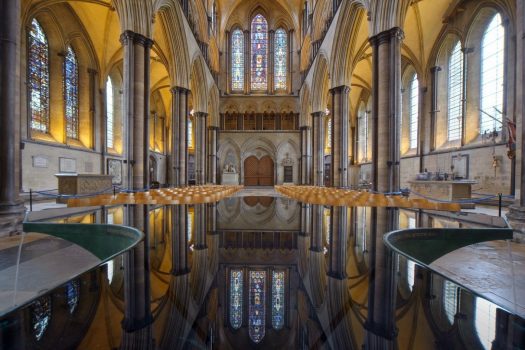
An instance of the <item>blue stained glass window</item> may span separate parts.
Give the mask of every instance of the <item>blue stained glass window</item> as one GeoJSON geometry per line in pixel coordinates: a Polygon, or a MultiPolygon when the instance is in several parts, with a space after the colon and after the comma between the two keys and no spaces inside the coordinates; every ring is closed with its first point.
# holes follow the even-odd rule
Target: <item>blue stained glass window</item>
{"type": "Polygon", "coordinates": [[[78,77],[78,67],[76,55],[71,46],[68,46],[64,62],[64,100],[65,106],[66,128],[67,137],[73,139],[78,139],[79,137],[78,88],[79,84],[78,77]]]}
{"type": "Polygon", "coordinates": [[[265,304],[266,306],[265,297],[265,291],[266,271],[250,271],[249,276],[249,316],[248,320],[249,332],[249,337],[253,342],[257,343],[261,342],[265,335],[265,304]]]}
{"type": "Polygon", "coordinates": [[[239,91],[244,90],[244,37],[243,32],[239,29],[235,29],[232,34],[232,51],[231,64],[232,86],[232,90],[239,91]]]}
{"type": "Polygon", "coordinates": [[[277,330],[282,329],[284,325],[285,309],[285,271],[273,271],[272,276],[272,327],[277,330]]]}
{"type": "Polygon", "coordinates": [[[235,329],[239,329],[242,325],[243,309],[243,270],[231,270],[230,275],[230,322],[231,326],[235,329]]]}
{"type": "Polygon", "coordinates": [[[274,80],[276,90],[285,90],[287,86],[287,35],[284,29],[278,29],[275,34],[275,45],[274,68],[274,80]]]}
{"type": "Polygon", "coordinates": [[[106,143],[108,148],[114,148],[114,94],[112,81],[109,76],[106,83],[106,143]]]}
{"type": "Polygon", "coordinates": [[[31,117],[31,129],[37,131],[45,133],[49,132],[49,54],[47,38],[43,30],[37,20],[33,19],[29,34],[28,65],[29,100],[31,117]]]}
{"type": "Polygon", "coordinates": [[[79,300],[80,284],[78,280],[73,280],[75,281],[71,281],[66,284],[66,294],[68,307],[70,314],[73,314],[76,309],[78,305],[79,300]]]}
{"type": "Polygon", "coordinates": [[[462,130],[463,102],[463,53],[461,50],[461,45],[458,40],[452,51],[449,61],[448,84],[448,141],[461,140],[462,130]]]}
{"type": "Polygon", "coordinates": [[[34,336],[37,341],[41,340],[44,334],[48,327],[51,320],[52,302],[50,296],[44,296],[34,301],[31,306],[31,315],[32,325],[34,336]]]}
{"type": "Polygon", "coordinates": [[[252,19],[251,30],[251,89],[256,91],[267,90],[267,77],[268,45],[268,27],[266,19],[260,13],[252,19]]]}

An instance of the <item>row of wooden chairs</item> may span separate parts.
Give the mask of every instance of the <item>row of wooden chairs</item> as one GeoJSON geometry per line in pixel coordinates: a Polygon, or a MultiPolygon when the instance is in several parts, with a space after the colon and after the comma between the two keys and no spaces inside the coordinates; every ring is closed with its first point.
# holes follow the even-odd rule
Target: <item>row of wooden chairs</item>
{"type": "Polygon", "coordinates": [[[461,211],[461,206],[456,203],[448,203],[436,202],[421,198],[406,197],[399,195],[387,195],[368,192],[327,187],[286,185],[284,186],[275,186],[276,190],[283,195],[301,202],[305,203],[334,206],[345,206],[352,207],[356,206],[377,207],[388,207],[403,208],[422,209],[444,211],[461,211]]]}
{"type": "Polygon", "coordinates": [[[113,194],[104,194],[91,197],[74,198],[69,199],[67,203],[69,207],[103,206],[110,205],[136,204],[153,205],[164,205],[197,204],[217,202],[224,198],[232,195],[242,189],[242,186],[204,185],[202,186],[197,186],[157,189],[152,189],[147,191],[128,193],[124,192],[113,194]]]}

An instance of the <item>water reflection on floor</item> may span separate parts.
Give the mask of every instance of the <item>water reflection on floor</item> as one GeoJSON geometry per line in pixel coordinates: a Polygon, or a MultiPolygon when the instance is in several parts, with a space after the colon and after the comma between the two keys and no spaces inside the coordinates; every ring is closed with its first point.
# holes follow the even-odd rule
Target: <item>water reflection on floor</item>
{"type": "Polygon", "coordinates": [[[128,348],[193,349],[243,349],[254,348],[299,349],[325,348],[340,349],[382,348],[417,349],[483,349],[525,346],[524,320],[471,293],[448,280],[386,250],[382,240],[383,233],[400,228],[431,227],[479,227],[503,224],[495,219],[450,214],[438,215],[395,209],[337,208],[300,204],[287,199],[250,195],[226,199],[216,204],[185,206],[128,206],[107,208],[58,220],[65,222],[102,223],[132,225],[146,232],[147,240],[131,253],[118,257],[95,271],[89,272],[22,309],[4,317],[1,341],[5,348],[69,348],[92,349],[128,348]]]}

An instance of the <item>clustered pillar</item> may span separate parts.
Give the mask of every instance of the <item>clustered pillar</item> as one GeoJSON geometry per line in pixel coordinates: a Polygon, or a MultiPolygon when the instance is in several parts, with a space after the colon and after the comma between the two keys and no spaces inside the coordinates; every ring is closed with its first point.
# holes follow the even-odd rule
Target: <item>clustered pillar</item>
{"type": "Polygon", "coordinates": [[[302,154],[301,163],[301,184],[306,185],[310,185],[312,180],[311,168],[312,166],[311,162],[312,158],[311,139],[311,128],[308,126],[303,126],[300,128],[301,146],[301,156],[302,154]]]}
{"type": "Polygon", "coordinates": [[[219,128],[216,126],[212,126],[208,128],[209,137],[208,150],[209,154],[208,155],[208,182],[212,184],[218,184],[217,177],[217,166],[218,160],[217,156],[218,146],[218,136],[219,128]]]}
{"type": "Polygon", "coordinates": [[[320,111],[318,112],[312,113],[313,121],[313,152],[314,174],[314,186],[324,186],[324,169],[325,147],[324,141],[325,129],[325,112],[320,111]]]}
{"type": "Polygon", "coordinates": [[[193,114],[194,118],[195,140],[195,166],[196,177],[195,175],[196,184],[199,185],[205,184],[207,179],[206,177],[207,143],[207,120],[208,114],[203,112],[196,112],[193,114]]]}
{"type": "Polygon", "coordinates": [[[335,187],[348,187],[349,143],[349,97],[350,87],[343,85],[330,90],[332,97],[332,155],[331,185],[335,187]]]}
{"type": "Polygon", "coordinates": [[[174,87],[171,89],[172,97],[172,116],[171,123],[172,127],[171,144],[171,149],[172,153],[170,159],[171,167],[169,183],[173,186],[186,186],[188,182],[187,165],[188,157],[187,132],[187,121],[189,113],[188,108],[188,100],[189,90],[183,87],[174,87]]]}

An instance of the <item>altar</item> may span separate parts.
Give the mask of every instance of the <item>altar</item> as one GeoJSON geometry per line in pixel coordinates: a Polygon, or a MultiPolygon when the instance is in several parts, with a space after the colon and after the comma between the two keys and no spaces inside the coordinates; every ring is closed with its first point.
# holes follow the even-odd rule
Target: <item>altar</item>
{"type": "Polygon", "coordinates": [[[221,184],[224,185],[239,185],[239,174],[237,173],[223,173],[222,175],[222,179],[221,184]]]}
{"type": "MultiPolygon", "coordinates": [[[[58,178],[58,193],[61,195],[82,195],[98,193],[104,191],[109,191],[113,188],[112,180],[114,175],[90,174],[58,174],[54,175],[58,178]]],[[[67,203],[67,199],[57,198],[57,203],[67,203]]]]}
{"type": "Polygon", "coordinates": [[[477,181],[471,180],[461,180],[443,181],[427,180],[429,181],[421,180],[416,180],[412,181],[409,181],[411,193],[411,197],[420,197],[425,196],[434,199],[452,201],[470,199],[472,193],[471,188],[473,184],[477,184],[477,181]]]}

